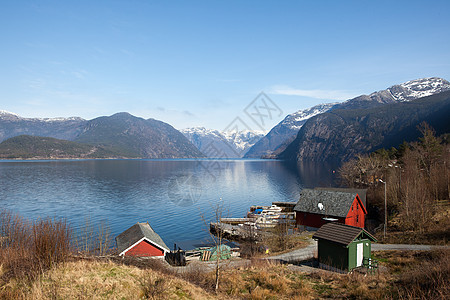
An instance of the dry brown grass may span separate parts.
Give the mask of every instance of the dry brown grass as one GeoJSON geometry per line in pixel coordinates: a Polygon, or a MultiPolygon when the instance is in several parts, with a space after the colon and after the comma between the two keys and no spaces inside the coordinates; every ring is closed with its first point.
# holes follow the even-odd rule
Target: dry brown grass
{"type": "Polygon", "coordinates": [[[218,292],[214,293],[214,271],[207,271],[200,267],[188,269],[185,273],[172,273],[160,260],[149,260],[138,263],[139,267],[111,261],[85,260],[64,263],[53,267],[28,285],[12,280],[2,288],[7,290],[2,297],[12,299],[234,299],[398,299],[449,299],[450,252],[447,250],[430,252],[406,251],[377,252],[377,256],[388,271],[366,276],[355,272],[351,274],[340,274],[324,271],[307,274],[298,271],[288,266],[254,259],[251,264],[238,267],[230,267],[223,270],[218,292]]]}
{"type": "Polygon", "coordinates": [[[223,271],[221,283],[219,289],[220,293],[227,296],[243,299],[307,299],[311,298],[311,290],[301,273],[292,271],[285,265],[257,260],[254,260],[250,266],[235,268],[231,268],[223,271]]]}
{"type": "Polygon", "coordinates": [[[44,275],[32,285],[30,289],[23,296],[27,299],[210,299],[214,297],[203,290],[176,277],[150,270],[143,270],[136,267],[121,265],[111,262],[86,261],[68,262],[67,263],[51,270],[44,275]]]}
{"type": "Polygon", "coordinates": [[[398,287],[398,294],[400,298],[411,299],[450,299],[450,249],[423,253],[416,253],[414,263],[410,265],[400,277],[398,287]],[[417,259],[419,262],[417,265],[417,259]]]}
{"type": "Polygon", "coordinates": [[[35,277],[49,269],[54,265],[67,260],[71,251],[71,230],[64,220],[40,219],[30,222],[8,211],[0,211],[0,236],[3,236],[0,251],[0,263],[2,271],[0,282],[0,286],[6,283],[11,279],[20,280],[33,280],[35,277]]]}
{"type": "Polygon", "coordinates": [[[402,216],[396,216],[389,221],[389,230],[385,239],[381,232],[376,235],[378,239],[384,243],[413,244],[447,245],[450,239],[450,206],[438,206],[438,210],[428,224],[424,232],[419,232],[411,230],[405,230],[402,228],[400,220],[402,216]]]}
{"type": "Polygon", "coordinates": [[[0,231],[5,238],[1,240],[0,255],[0,299],[226,299],[323,299],[327,298],[362,299],[450,299],[450,250],[426,252],[412,251],[392,251],[377,252],[376,257],[388,271],[371,276],[366,276],[356,273],[343,275],[322,271],[311,274],[305,274],[289,266],[261,260],[254,260],[249,263],[234,267],[230,264],[221,271],[219,290],[215,292],[215,273],[201,264],[175,271],[163,261],[152,259],[117,259],[113,261],[92,257],[83,260],[69,261],[71,251],[70,244],[71,231],[65,222],[51,219],[44,219],[33,222],[27,222],[18,216],[5,212],[0,212],[0,231]]]}

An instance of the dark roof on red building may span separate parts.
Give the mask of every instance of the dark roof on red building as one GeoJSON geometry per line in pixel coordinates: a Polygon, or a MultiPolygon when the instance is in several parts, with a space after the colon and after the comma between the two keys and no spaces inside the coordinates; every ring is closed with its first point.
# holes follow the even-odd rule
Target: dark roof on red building
{"type": "Polygon", "coordinates": [[[120,234],[116,237],[116,241],[119,254],[120,254],[141,240],[145,239],[156,246],[166,251],[170,251],[167,246],[161,238],[152,228],[148,223],[137,223],[120,234]]]}
{"type": "Polygon", "coordinates": [[[314,189],[303,189],[300,194],[300,198],[293,211],[312,213],[330,216],[341,217],[346,217],[354,200],[357,195],[359,196],[363,205],[365,201],[362,200],[360,193],[364,195],[364,200],[366,195],[365,190],[331,188],[330,188],[318,188],[314,189]]]}
{"type": "Polygon", "coordinates": [[[319,190],[323,190],[340,192],[349,193],[357,193],[361,200],[361,201],[366,208],[366,199],[367,189],[361,189],[343,188],[337,188],[321,187],[317,187],[314,189],[319,190]]]}
{"type": "Polygon", "coordinates": [[[319,228],[317,232],[313,236],[314,239],[323,239],[345,245],[348,245],[361,235],[363,235],[363,238],[367,238],[375,242],[378,240],[374,237],[368,232],[364,228],[356,227],[335,222],[331,222],[333,223],[328,223],[319,228]]]}

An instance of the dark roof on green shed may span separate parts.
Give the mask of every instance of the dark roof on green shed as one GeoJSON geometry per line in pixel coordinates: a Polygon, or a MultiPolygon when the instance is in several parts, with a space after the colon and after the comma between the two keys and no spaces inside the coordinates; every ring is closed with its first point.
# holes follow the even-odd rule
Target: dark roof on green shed
{"type": "MultiPolygon", "coordinates": [[[[325,188],[318,188],[314,189],[303,189],[300,194],[300,198],[295,207],[294,206],[294,211],[305,212],[338,217],[346,217],[355,198],[358,194],[364,206],[364,203],[359,192],[361,190],[351,189],[325,188]]],[[[365,191],[364,193],[364,200],[365,198],[365,191]]]]}
{"type": "Polygon", "coordinates": [[[362,234],[367,238],[372,241],[377,242],[376,238],[372,236],[369,232],[362,228],[343,224],[335,222],[327,223],[322,226],[313,236],[314,239],[323,239],[345,245],[349,245],[353,241],[362,234]]]}
{"type": "Polygon", "coordinates": [[[125,231],[120,234],[116,237],[116,241],[119,254],[120,255],[125,251],[144,238],[152,243],[157,246],[167,251],[170,251],[167,246],[161,238],[152,228],[148,223],[137,223],[132,226],[125,231]]]}

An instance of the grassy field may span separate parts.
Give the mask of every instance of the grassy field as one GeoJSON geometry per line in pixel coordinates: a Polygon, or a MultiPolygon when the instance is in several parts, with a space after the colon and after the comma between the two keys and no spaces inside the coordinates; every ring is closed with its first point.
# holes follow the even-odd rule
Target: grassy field
{"type": "Polygon", "coordinates": [[[450,295],[449,287],[450,251],[421,252],[414,251],[402,252],[376,252],[375,258],[381,262],[384,270],[374,275],[352,274],[338,274],[320,270],[310,273],[297,272],[292,266],[269,263],[258,259],[247,265],[225,268],[222,272],[218,291],[214,292],[214,272],[204,270],[200,268],[192,268],[188,271],[175,273],[162,261],[150,260],[139,267],[127,265],[127,261],[116,260],[72,259],[54,266],[33,279],[17,278],[10,277],[6,282],[8,270],[2,267],[0,273],[1,282],[0,289],[0,297],[6,299],[447,299],[450,295]]]}
{"type": "MultiPolygon", "coordinates": [[[[103,238],[86,248],[83,243],[74,245],[70,227],[64,220],[40,219],[31,222],[4,210],[0,216],[0,299],[183,299],[450,299],[450,250],[443,250],[428,252],[407,251],[375,252],[374,258],[380,261],[382,267],[377,274],[367,276],[355,272],[351,274],[339,274],[317,269],[310,269],[306,272],[297,266],[268,262],[262,258],[249,260],[237,258],[224,262],[220,272],[219,288],[215,290],[215,279],[214,264],[197,261],[187,267],[181,268],[170,267],[163,259],[123,259],[116,256],[106,256],[96,248],[105,246],[103,238]]],[[[272,240],[274,246],[281,245],[280,252],[286,245],[286,238],[272,240]]],[[[304,237],[298,236],[295,240],[297,244],[304,243],[304,237]]]]}

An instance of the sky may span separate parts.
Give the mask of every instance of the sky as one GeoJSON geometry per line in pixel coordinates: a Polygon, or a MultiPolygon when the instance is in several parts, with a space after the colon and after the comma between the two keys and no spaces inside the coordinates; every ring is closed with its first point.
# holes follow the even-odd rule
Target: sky
{"type": "Polygon", "coordinates": [[[321,103],[341,101],[363,94],[367,94],[413,79],[435,76],[450,80],[450,1],[168,1],[134,0],[62,1],[0,1],[0,66],[0,109],[16,113],[24,117],[64,117],[77,116],[88,119],[126,111],[138,117],[159,119],[179,129],[196,126],[222,130],[229,128],[238,120],[251,130],[268,130],[290,113],[321,103]],[[263,125],[249,111],[258,108],[267,116],[263,125]]]}

